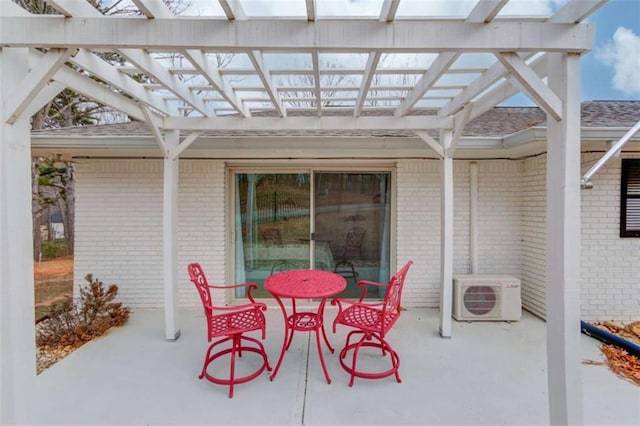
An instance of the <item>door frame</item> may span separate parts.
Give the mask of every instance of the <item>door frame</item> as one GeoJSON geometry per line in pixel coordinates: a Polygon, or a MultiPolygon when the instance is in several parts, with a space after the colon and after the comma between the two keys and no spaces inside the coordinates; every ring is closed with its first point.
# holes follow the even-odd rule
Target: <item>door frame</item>
{"type": "MultiPolygon", "coordinates": [[[[226,228],[225,255],[226,262],[225,273],[227,283],[235,283],[235,237],[235,174],[250,173],[308,173],[310,177],[310,215],[312,216],[315,208],[314,193],[314,173],[322,172],[337,173],[389,173],[391,180],[390,188],[391,192],[390,225],[389,267],[391,272],[396,269],[396,250],[397,186],[397,162],[389,160],[341,160],[334,159],[325,161],[293,160],[271,160],[269,165],[265,166],[263,161],[258,160],[238,161],[227,161],[225,165],[225,210],[226,214],[225,223],[226,228]]],[[[232,303],[243,298],[236,298],[232,291],[225,296],[228,303],[232,303]]],[[[310,221],[310,232],[314,232],[315,222],[311,216],[310,221]]],[[[260,299],[269,303],[272,299],[260,299]]],[[[312,249],[309,256],[313,256],[312,249]]]]}

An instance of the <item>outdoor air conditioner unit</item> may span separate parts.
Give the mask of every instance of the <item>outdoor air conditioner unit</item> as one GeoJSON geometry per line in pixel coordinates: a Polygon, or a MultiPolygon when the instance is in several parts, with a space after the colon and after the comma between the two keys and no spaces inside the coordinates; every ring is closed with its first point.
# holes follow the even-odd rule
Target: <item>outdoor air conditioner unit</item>
{"type": "Polygon", "coordinates": [[[521,317],[521,284],[519,279],[506,275],[456,275],[453,282],[453,316],[456,320],[465,321],[518,321],[521,317]]]}

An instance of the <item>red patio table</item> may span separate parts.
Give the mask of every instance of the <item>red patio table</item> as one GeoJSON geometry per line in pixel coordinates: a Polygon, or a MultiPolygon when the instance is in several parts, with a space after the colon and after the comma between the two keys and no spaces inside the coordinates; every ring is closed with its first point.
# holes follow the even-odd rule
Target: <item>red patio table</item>
{"type": "Polygon", "coordinates": [[[318,353],[327,383],[331,383],[324,359],[320,339],[320,331],[329,350],[333,353],[334,349],[328,340],[324,326],[324,308],[327,298],[335,295],[346,289],[346,279],[340,275],[329,271],[305,269],[301,270],[291,270],[277,273],[268,277],[264,283],[264,287],[272,294],[282,310],[285,322],[285,335],[282,350],[277,363],[270,377],[271,381],[275,378],[283,359],[285,353],[290,346],[295,331],[315,331],[318,353]],[[321,299],[316,312],[304,311],[297,311],[296,304],[296,299],[321,299]],[[292,302],[291,312],[289,314],[281,298],[290,298],[292,302]]]}

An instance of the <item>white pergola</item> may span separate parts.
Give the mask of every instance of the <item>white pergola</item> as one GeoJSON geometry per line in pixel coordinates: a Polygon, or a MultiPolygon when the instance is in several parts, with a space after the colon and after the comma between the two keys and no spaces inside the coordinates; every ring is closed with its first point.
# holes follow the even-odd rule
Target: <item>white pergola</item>
{"type": "Polygon", "coordinates": [[[175,340],[180,332],[176,319],[176,234],[178,163],[180,155],[205,130],[306,130],[398,129],[414,131],[441,158],[441,272],[440,335],[450,338],[453,261],[453,158],[466,123],[516,94],[524,93],[547,113],[548,158],[547,187],[547,337],[550,420],[552,424],[580,424],[582,420],[580,352],[580,57],[594,45],[594,27],[583,21],[608,0],[570,0],[551,16],[514,16],[503,13],[510,0],[476,0],[459,16],[401,16],[401,0],[377,0],[381,7],[375,17],[322,16],[320,0],[296,0],[301,13],[284,17],[250,15],[250,2],[235,0],[211,0],[220,16],[175,16],[160,0],[130,0],[140,13],[136,16],[105,16],[84,0],[46,0],[59,14],[33,15],[9,0],[0,0],[0,368],[1,423],[28,422],[29,398],[35,382],[34,308],[31,224],[31,174],[30,117],[66,87],[151,125],[164,161],[164,257],[166,337],[175,340]],[[123,61],[117,64],[103,60],[103,53],[115,53],[123,61]],[[371,109],[387,110],[386,116],[371,116],[371,109]],[[233,55],[231,62],[221,64],[219,59],[233,55]],[[440,137],[429,136],[435,129],[440,137]]]}

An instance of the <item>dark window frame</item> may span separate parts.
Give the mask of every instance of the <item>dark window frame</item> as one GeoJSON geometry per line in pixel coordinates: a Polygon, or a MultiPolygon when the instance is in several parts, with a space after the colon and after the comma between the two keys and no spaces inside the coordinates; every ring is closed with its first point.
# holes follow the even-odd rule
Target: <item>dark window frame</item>
{"type": "MultiPolygon", "coordinates": [[[[620,210],[620,238],[640,238],[640,229],[628,229],[627,224],[627,210],[628,200],[638,200],[640,203],[640,190],[633,194],[629,194],[629,190],[630,178],[632,186],[636,187],[640,187],[640,159],[623,159],[621,170],[621,187],[620,210]]],[[[640,222],[640,209],[636,209],[633,215],[633,222],[640,222]]]]}

